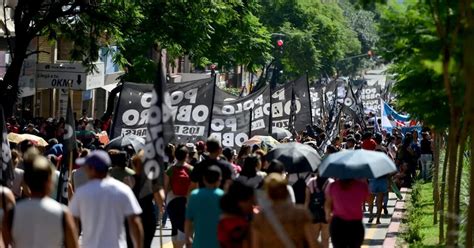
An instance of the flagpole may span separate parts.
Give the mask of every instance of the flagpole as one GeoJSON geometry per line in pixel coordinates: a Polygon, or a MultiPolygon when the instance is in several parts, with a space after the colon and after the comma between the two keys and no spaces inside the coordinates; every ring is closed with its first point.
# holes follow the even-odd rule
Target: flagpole
{"type": "Polygon", "coordinates": [[[312,103],[310,87],[309,81],[308,72],[306,72],[306,78],[308,94],[308,99],[309,103],[310,113],[311,126],[313,126],[314,122],[313,123],[312,103]]]}
{"type": "Polygon", "coordinates": [[[253,112],[253,108],[250,108],[250,112],[249,125],[249,130],[248,137],[251,138],[252,136],[251,137],[252,130],[252,126],[253,112]]]}
{"type": "Polygon", "coordinates": [[[210,137],[212,132],[211,128],[212,124],[213,113],[215,98],[216,89],[217,85],[217,76],[216,74],[212,75],[214,76],[213,84],[212,100],[210,108],[210,113],[208,129],[208,135],[206,136],[210,137]]]}

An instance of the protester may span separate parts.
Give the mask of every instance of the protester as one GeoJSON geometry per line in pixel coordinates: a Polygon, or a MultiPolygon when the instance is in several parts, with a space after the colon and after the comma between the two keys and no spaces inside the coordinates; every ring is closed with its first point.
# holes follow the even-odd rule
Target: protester
{"type": "Polygon", "coordinates": [[[243,167],[241,172],[237,180],[243,183],[256,189],[260,188],[266,175],[266,173],[261,171],[262,165],[261,166],[261,161],[259,156],[251,155],[245,159],[243,167]]]}
{"type": "Polygon", "coordinates": [[[222,212],[218,226],[218,239],[221,248],[235,248],[250,247],[250,224],[249,219],[253,212],[253,205],[255,205],[255,196],[254,189],[242,183],[236,181],[231,184],[228,192],[220,199],[220,207],[222,212]]]}
{"type": "Polygon", "coordinates": [[[11,245],[18,248],[27,247],[63,247],[63,242],[66,248],[79,247],[77,233],[72,215],[66,207],[48,197],[53,185],[52,177],[53,173],[53,167],[47,159],[41,156],[37,156],[34,160],[32,164],[25,167],[24,179],[31,192],[31,199],[22,201],[12,210],[8,211],[5,217],[7,221],[3,221],[4,229],[3,233],[5,246],[11,245]]]}
{"type": "Polygon", "coordinates": [[[24,170],[19,168],[18,167],[18,166],[21,162],[21,158],[20,154],[17,150],[13,149],[12,151],[11,149],[11,157],[12,163],[14,170],[14,177],[12,182],[11,189],[17,201],[23,197],[23,192],[24,188],[26,191],[26,185],[24,182],[24,170]]]}
{"type": "Polygon", "coordinates": [[[150,248],[155,234],[158,216],[155,205],[161,206],[163,201],[161,200],[165,197],[161,197],[160,193],[161,187],[159,187],[157,180],[150,180],[146,177],[143,164],[142,162],[144,158],[144,151],[140,150],[136,155],[132,157],[132,162],[133,168],[135,172],[132,189],[134,194],[137,199],[142,211],[140,215],[144,231],[144,243],[143,248],[150,248]]]}
{"type": "Polygon", "coordinates": [[[176,160],[176,164],[170,167],[165,173],[164,186],[166,194],[166,209],[172,225],[172,231],[171,235],[174,248],[184,247],[185,241],[185,230],[184,230],[187,196],[191,185],[191,181],[190,177],[193,167],[186,162],[188,154],[187,148],[183,146],[179,146],[175,153],[176,160]]]}
{"type": "Polygon", "coordinates": [[[130,186],[134,185],[133,181],[133,177],[136,173],[131,168],[127,167],[128,163],[128,157],[129,159],[127,152],[113,149],[112,149],[108,151],[108,153],[110,157],[112,165],[112,167],[109,171],[109,175],[113,178],[126,184],[130,186]]]}
{"type": "Polygon", "coordinates": [[[288,197],[287,182],[283,175],[275,173],[271,173],[265,180],[264,187],[268,197],[271,201],[271,205],[262,209],[262,212],[256,215],[252,224],[252,247],[256,248],[273,247],[271,248],[286,247],[319,247],[311,225],[311,217],[309,211],[302,206],[295,206],[287,201],[288,197]]]}
{"type": "Polygon", "coordinates": [[[328,184],[333,182],[333,180],[328,178],[322,177],[318,175],[309,180],[307,184],[307,199],[310,200],[305,202],[305,206],[309,209],[312,214],[312,218],[313,228],[316,233],[316,237],[321,236],[321,244],[323,248],[329,248],[329,226],[326,217],[324,208],[325,198],[325,191],[328,184]]]}
{"type": "MultiPolygon", "coordinates": [[[[202,172],[202,182],[205,186],[192,191],[189,197],[186,212],[185,231],[187,247],[200,248],[219,248],[219,243],[217,237],[217,228],[221,211],[220,212],[219,204],[220,198],[224,195],[224,191],[219,188],[220,182],[222,178],[222,173],[220,168],[215,165],[211,165],[204,168],[202,172]]],[[[211,144],[211,151],[214,151],[212,149],[215,144],[211,144]]],[[[209,141],[206,145],[209,151],[209,141]]]]}
{"type": "MultiPolygon", "coordinates": [[[[222,179],[221,181],[220,188],[226,190],[230,184],[233,177],[234,177],[232,165],[224,160],[218,159],[222,152],[222,149],[219,141],[211,138],[207,140],[206,145],[207,152],[209,153],[208,157],[196,165],[193,170],[191,174],[191,181],[196,184],[201,188],[205,187],[204,180],[204,173],[209,166],[215,165],[219,167],[221,171],[222,175],[222,179]]],[[[192,186],[194,189],[195,185],[192,186]]]]}
{"type": "Polygon", "coordinates": [[[246,157],[248,157],[251,153],[251,147],[248,145],[244,145],[246,144],[242,145],[238,154],[236,161],[238,165],[243,166],[246,157]]]}
{"type": "Polygon", "coordinates": [[[374,151],[376,149],[377,145],[377,144],[373,138],[372,139],[372,134],[368,132],[365,132],[362,138],[361,148],[366,150],[370,150],[374,151]]]}
{"type": "Polygon", "coordinates": [[[368,184],[365,181],[353,179],[345,179],[343,180],[337,180],[333,183],[329,184],[325,193],[325,207],[326,219],[330,225],[330,234],[332,243],[334,248],[345,247],[359,247],[362,245],[364,238],[364,226],[362,222],[363,217],[362,207],[369,194],[368,184]]]}
{"type": "Polygon", "coordinates": [[[77,189],[70,203],[70,207],[73,215],[76,219],[81,224],[83,232],[82,241],[82,246],[87,247],[118,247],[123,248],[127,247],[125,233],[124,220],[127,220],[130,230],[130,235],[133,241],[135,247],[143,247],[143,227],[139,215],[143,212],[130,187],[108,176],[107,175],[111,162],[109,155],[103,151],[97,150],[90,153],[87,157],[77,159],[75,163],[81,166],[85,166],[87,174],[90,180],[84,185],[77,189]]]}
{"type": "Polygon", "coordinates": [[[226,159],[232,166],[234,170],[234,174],[238,176],[242,169],[240,165],[235,164],[236,153],[235,150],[229,147],[225,147],[227,148],[224,148],[222,153],[226,159]]]}
{"type": "MultiPolygon", "coordinates": [[[[286,175],[285,166],[281,162],[275,159],[270,162],[269,166],[266,171],[267,175],[274,173],[277,173],[285,177],[286,179],[286,175]]],[[[287,185],[288,195],[288,202],[295,204],[296,201],[295,196],[293,189],[290,185],[287,185]]]]}
{"type": "Polygon", "coordinates": [[[420,154],[421,172],[421,176],[423,180],[427,181],[431,179],[431,169],[433,157],[432,144],[432,142],[428,132],[424,132],[422,135],[422,139],[420,143],[420,150],[421,156],[420,154]]]}

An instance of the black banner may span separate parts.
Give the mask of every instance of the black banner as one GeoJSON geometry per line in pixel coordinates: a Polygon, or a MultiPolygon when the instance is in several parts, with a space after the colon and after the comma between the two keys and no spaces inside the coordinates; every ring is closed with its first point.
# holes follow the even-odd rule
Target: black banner
{"type": "Polygon", "coordinates": [[[268,116],[269,102],[269,87],[267,86],[245,97],[234,100],[225,101],[226,94],[222,94],[222,91],[216,91],[211,128],[211,136],[221,141],[223,147],[228,147],[239,148],[242,144],[244,142],[250,138],[249,135],[267,135],[268,131],[269,115],[268,116]],[[252,122],[250,131],[250,121],[252,122]]]}
{"type": "Polygon", "coordinates": [[[369,86],[364,86],[361,90],[361,94],[360,94],[362,102],[364,109],[364,111],[373,113],[377,116],[380,116],[381,112],[381,105],[380,100],[382,93],[382,91],[380,85],[376,84],[377,85],[369,86]]]}
{"type": "MultiPolygon", "coordinates": [[[[211,117],[210,112],[212,101],[212,88],[214,84],[212,78],[182,83],[168,84],[172,109],[172,115],[174,120],[176,136],[176,140],[181,143],[194,142],[200,140],[205,140],[208,134],[209,118],[211,117]]],[[[126,82],[123,86],[119,100],[114,121],[114,125],[110,137],[112,139],[121,135],[133,134],[142,137],[146,137],[146,126],[148,122],[148,110],[151,106],[153,85],[149,84],[139,84],[126,82]]]]}
{"type": "Polygon", "coordinates": [[[176,140],[179,143],[194,143],[200,140],[206,140],[209,133],[209,123],[211,116],[211,108],[213,96],[214,78],[207,78],[205,79],[183,83],[169,84],[168,86],[171,93],[171,104],[173,111],[176,140]]]}
{"type": "Polygon", "coordinates": [[[0,134],[0,146],[1,150],[0,155],[0,181],[1,185],[10,187],[14,176],[13,171],[12,160],[10,146],[8,141],[6,123],[6,119],[5,119],[3,107],[0,104],[0,129],[1,127],[0,134]]]}
{"type": "Polygon", "coordinates": [[[288,129],[289,127],[289,122],[291,114],[292,98],[292,93],[294,88],[295,99],[294,103],[296,108],[295,123],[294,123],[296,131],[304,131],[307,125],[312,125],[312,114],[310,92],[308,86],[307,77],[304,76],[292,82],[288,83],[276,90],[272,95],[273,99],[272,110],[273,110],[272,119],[273,126],[288,129]]]}
{"type": "Polygon", "coordinates": [[[153,84],[142,84],[125,82],[121,91],[114,116],[113,127],[111,131],[110,138],[111,139],[115,138],[121,135],[126,135],[133,134],[142,137],[146,137],[146,129],[148,121],[148,110],[151,105],[153,84]]]}
{"type": "Polygon", "coordinates": [[[57,201],[67,205],[68,201],[68,193],[67,188],[73,163],[73,153],[75,149],[76,141],[75,126],[75,122],[73,114],[72,105],[70,95],[70,91],[68,94],[68,100],[66,112],[65,132],[63,136],[63,155],[58,183],[57,197],[57,201]]]}

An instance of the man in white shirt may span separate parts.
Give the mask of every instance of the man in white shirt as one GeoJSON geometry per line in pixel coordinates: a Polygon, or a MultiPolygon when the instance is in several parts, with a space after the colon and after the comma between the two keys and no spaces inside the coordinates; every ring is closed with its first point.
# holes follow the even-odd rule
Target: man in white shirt
{"type": "Polygon", "coordinates": [[[138,202],[130,188],[121,182],[107,176],[108,169],[111,164],[110,156],[104,151],[92,151],[87,157],[76,159],[76,164],[83,166],[90,180],[84,185],[77,189],[70,204],[71,211],[76,220],[81,223],[83,232],[82,247],[89,248],[116,247],[123,248],[127,247],[125,228],[124,223],[125,218],[128,222],[131,237],[135,247],[142,248],[144,233],[142,224],[139,216],[142,212],[138,202]]]}

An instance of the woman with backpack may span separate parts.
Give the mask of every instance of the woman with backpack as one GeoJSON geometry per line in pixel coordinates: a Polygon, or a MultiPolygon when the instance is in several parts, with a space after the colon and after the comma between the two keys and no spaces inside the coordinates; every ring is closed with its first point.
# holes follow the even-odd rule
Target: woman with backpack
{"type": "Polygon", "coordinates": [[[172,240],[174,248],[180,248],[184,246],[185,240],[184,228],[187,197],[191,183],[190,175],[193,167],[187,163],[188,149],[184,146],[178,146],[175,152],[176,164],[168,168],[165,174],[164,185],[166,193],[166,207],[172,226],[172,240]]]}
{"type": "Polygon", "coordinates": [[[333,179],[318,176],[313,177],[308,181],[307,185],[305,206],[309,209],[312,214],[313,229],[316,233],[317,239],[321,234],[321,243],[323,248],[329,248],[329,227],[328,223],[326,219],[324,207],[325,201],[325,191],[328,184],[334,181],[333,179]]]}

